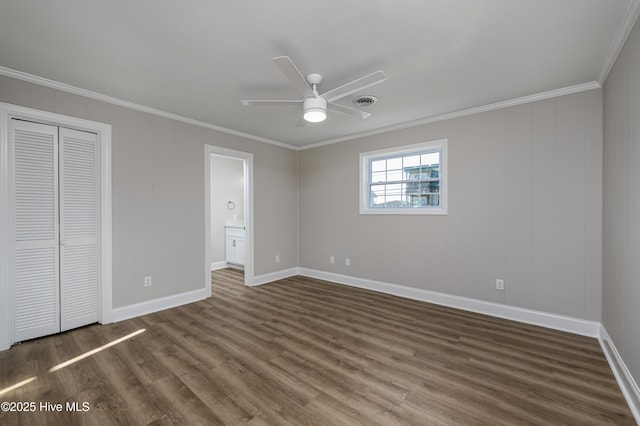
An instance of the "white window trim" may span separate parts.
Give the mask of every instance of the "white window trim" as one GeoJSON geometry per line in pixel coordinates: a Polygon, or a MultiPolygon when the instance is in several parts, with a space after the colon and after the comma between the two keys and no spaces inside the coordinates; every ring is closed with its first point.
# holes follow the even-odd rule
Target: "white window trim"
{"type": "Polygon", "coordinates": [[[104,324],[113,322],[112,315],[113,308],[112,299],[112,201],[111,172],[111,125],[83,119],[0,102],[0,234],[4,236],[0,241],[0,350],[8,349],[13,343],[13,253],[12,238],[3,238],[12,235],[12,214],[13,208],[11,190],[13,183],[9,147],[9,124],[11,119],[15,118],[97,133],[100,150],[100,206],[100,260],[99,322],[104,324]]]}
{"type": "Polygon", "coordinates": [[[359,210],[360,214],[378,214],[387,215],[391,214],[406,215],[448,215],[447,205],[448,197],[448,181],[447,179],[448,167],[447,138],[438,140],[409,145],[393,147],[369,152],[360,153],[359,160],[359,210]],[[440,207],[435,208],[431,207],[397,208],[373,208],[369,207],[369,184],[368,180],[369,170],[369,161],[372,157],[385,156],[393,154],[399,154],[399,155],[432,148],[439,148],[442,153],[440,161],[440,207]]]}

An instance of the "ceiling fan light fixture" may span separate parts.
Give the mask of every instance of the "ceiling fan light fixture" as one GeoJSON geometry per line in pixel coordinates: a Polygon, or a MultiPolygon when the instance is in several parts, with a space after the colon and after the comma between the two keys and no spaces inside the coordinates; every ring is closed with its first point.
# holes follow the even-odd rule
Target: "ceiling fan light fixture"
{"type": "Polygon", "coordinates": [[[326,113],[324,110],[315,108],[311,108],[311,109],[305,111],[303,116],[306,121],[314,123],[321,122],[325,120],[326,118],[326,113]]]}
{"type": "Polygon", "coordinates": [[[322,97],[309,97],[304,99],[303,104],[303,118],[308,122],[314,123],[321,122],[325,120],[327,116],[326,112],[327,106],[327,101],[322,97]]]}

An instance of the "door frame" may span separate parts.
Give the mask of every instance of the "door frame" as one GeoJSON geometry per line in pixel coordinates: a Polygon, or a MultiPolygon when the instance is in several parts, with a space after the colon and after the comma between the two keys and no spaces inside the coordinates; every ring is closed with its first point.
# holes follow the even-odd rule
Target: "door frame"
{"type": "Polygon", "coordinates": [[[0,350],[7,350],[13,343],[13,279],[14,274],[13,255],[13,199],[12,195],[13,181],[13,169],[12,154],[9,144],[9,122],[14,118],[62,127],[66,127],[96,133],[100,150],[100,174],[99,178],[100,212],[100,226],[98,232],[100,254],[99,259],[100,270],[99,279],[99,322],[103,324],[112,322],[112,209],[111,162],[111,125],[65,115],[0,102],[0,236],[0,277],[0,316],[0,350]]]}
{"type": "Polygon", "coordinates": [[[205,281],[208,297],[211,297],[211,255],[212,251],[211,226],[212,213],[210,208],[211,204],[211,156],[214,155],[243,160],[244,168],[244,189],[245,219],[245,249],[244,282],[244,286],[253,286],[254,280],[254,234],[253,181],[254,172],[253,167],[253,154],[247,152],[224,148],[212,145],[205,145],[204,149],[205,177],[205,281]]]}

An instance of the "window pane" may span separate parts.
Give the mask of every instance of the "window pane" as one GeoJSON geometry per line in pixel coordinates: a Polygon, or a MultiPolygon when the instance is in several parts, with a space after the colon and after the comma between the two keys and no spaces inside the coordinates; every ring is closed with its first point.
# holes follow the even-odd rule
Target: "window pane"
{"type": "Polygon", "coordinates": [[[399,181],[403,180],[403,174],[404,174],[402,170],[395,170],[387,172],[387,181],[399,181]]]}
{"type": "Polygon", "coordinates": [[[372,175],[371,179],[371,183],[384,182],[386,179],[386,172],[382,171],[383,172],[373,172],[372,175]]]}
{"type": "Polygon", "coordinates": [[[402,200],[402,195],[403,195],[401,190],[402,186],[401,184],[389,184],[391,185],[386,185],[386,200],[387,204],[391,201],[395,201],[397,202],[402,200]]]}
{"type": "Polygon", "coordinates": [[[376,160],[371,162],[371,171],[373,172],[377,172],[386,170],[386,160],[376,160]]]}
{"type": "Polygon", "coordinates": [[[400,158],[394,158],[387,160],[387,170],[401,170],[402,168],[402,157],[398,157],[400,158]]]}
{"type": "Polygon", "coordinates": [[[370,207],[375,207],[385,202],[385,185],[371,185],[370,188],[370,204],[369,202],[370,207]]]}
{"type": "Polygon", "coordinates": [[[421,155],[421,163],[422,165],[426,165],[439,164],[440,160],[440,153],[438,152],[432,152],[434,153],[430,153],[421,155]]]}
{"type": "Polygon", "coordinates": [[[404,168],[416,166],[420,165],[420,155],[413,155],[405,157],[404,158],[404,168]]]}
{"type": "Polygon", "coordinates": [[[385,185],[371,185],[371,192],[376,195],[384,195],[385,191],[385,185]]]}

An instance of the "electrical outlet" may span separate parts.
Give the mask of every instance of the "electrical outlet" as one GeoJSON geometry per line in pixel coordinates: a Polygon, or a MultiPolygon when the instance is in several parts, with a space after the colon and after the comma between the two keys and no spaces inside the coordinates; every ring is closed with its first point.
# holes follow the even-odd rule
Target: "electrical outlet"
{"type": "Polygon", "coordinates": [[[345,266],[350,266],[350,258],[346,258],[345,261],[345,266]]]}
{"type": "Polygon", "coordinates": [[[334,264],[335,262],[335,258],[334,256],[330,256],[329,258],[329,262],[330,264],[334,264]]]}
{"type": "Polygon", "coordinates": [[[504,281],[503,279],[496,279],[496,290],[504,291],[505,288],[504,281]]]}
{"type": "Polygon", "coordinates": [[[275,263],[280,263],[280,255],[275,255],[275,263]]]}
{"type": "Polygon", "coordinates": [[[144,279],[144,286],[147,287],[152,286],[152,277],[150,276],[145,276],[144,279]]]}

